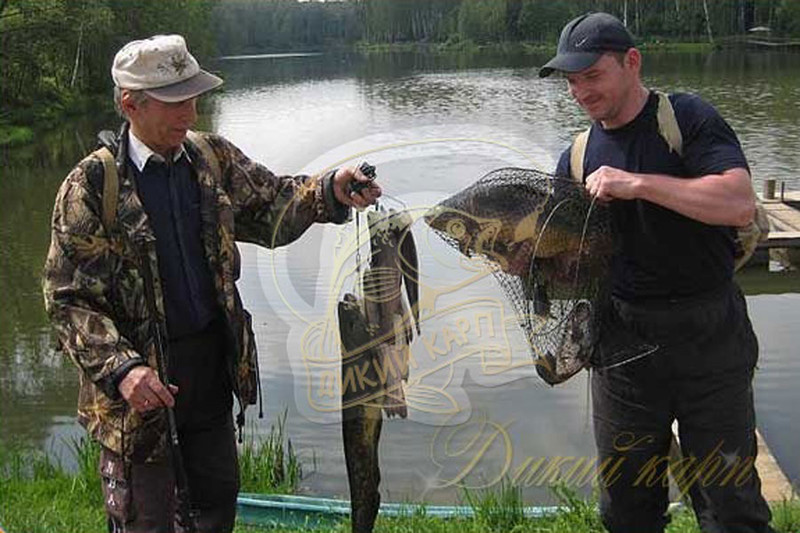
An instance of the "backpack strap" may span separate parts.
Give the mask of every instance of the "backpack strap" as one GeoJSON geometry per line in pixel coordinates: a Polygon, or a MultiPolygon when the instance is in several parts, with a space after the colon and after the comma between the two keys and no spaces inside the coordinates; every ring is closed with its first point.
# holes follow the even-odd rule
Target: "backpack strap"
{"type": "MultiPolygon", "coordinates": [[[[736,232],[736,237],[735,241],[736,249],[734,270],[738,270],[747,262],[754,252],[758,244],[766,239],[770,230],[768,217],[762,203],[759,198],[755,196],[756,209],[754,219],[751,223],[744,227],[734,228],[736,232]]],[[[667,144],[670,150],[682,157],[683,138],[675,114],[674,109],[667,94],[657,90],[658,101],[657,114],[658,132],[667,144]]],[[[591,127],[577,135],[571,148],[570,157],[570,167],[573,180],[583,183],[585,153],[591,127]]]]}
{"type": "MultiPolygon", "coordinates": [[[[119,178],[114,155],[105,145],[91,153],[102,162],[104,173],[102,200],[102,221],[107,230],[113,226],[116,218],[119,195],[119,178]]],[[[210,145],[202,134],[191,130],[186,133],[189,139],[198,149],[209,166],[215,178],[219,179],[221,172],[219,160],[210,145]]]]}
{"type": "Polygon", "coordinates": [[[114,224],[116,217],[119,192],[119,179],[115,159],[113,153],[105,146],[94,151],[93,155],[100,159],[102,163],[104,171],[104,176],[102,196],[102,220],[107,232],[114,224]]]}
{"type": "Polygon", "coordinates": [[[665,140],[671,151],[676,152],[678,156],[682,156],[682,136],[675,114],[674,109],[667,94],[660,91],[655,92],[658,97],[657,120],[660,136],[665,140]]]}
{"type": "MultiPolygon", "coordinates": [[[[675,114],[674,109],[667,94],[657,90],[658,101],[657,118],[659,134],[667,144],[670,150],[682,157],[682,135],[675,114]]],[[[573,142],[570,154],[570,167],[572,178],[579,182],[583,182],[585,154],[591,128],[578,134],[573,142]]]]}
{"type": "Polygon", "coordinates": [[[203,134],[193,130],[187,130],[187,137],[197,148],[209,166],[212,173],[216,180],[221,180],[221,169],[219,160],[212,148],[203,134]]]}
{"type": "Polygon", "coordinates": [[[586,150],[591,127],[578,134],[573,143],[570,152],[570,168],[571,174],[574,180],[582,184],[584,180],[584,163],[586,150]]]}

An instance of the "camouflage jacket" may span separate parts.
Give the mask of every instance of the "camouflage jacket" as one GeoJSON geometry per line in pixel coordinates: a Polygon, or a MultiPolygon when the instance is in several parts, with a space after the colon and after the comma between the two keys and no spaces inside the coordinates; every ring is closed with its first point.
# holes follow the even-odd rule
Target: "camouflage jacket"
{"type": "MultiPolygon", "coordinates": [[[[147,364],[157,369],[155,337],[166,330],[164,306],[155,248],[155,237],[133,182],[124,172],[127,156],[127,128],[123,128],[116,161],[119,172],[119,192],[116,222],[108,229],[102,223],[104,170],[100,161],[93,153],[78,164],[63,181],[55,201],[50,248],[45,265],[43,284],[45,304],[62,349],[80,369],[78,420],[96,440],[109,449],[141,462],[161,458],[166,450],[166,417],[163,409],[141,414],[127,407],[115,384],[124,371],[135,365],[147,364]]],[[[219,177],[189,140],[184,143],[201,189],[202,241],[215,284],[218,302],[230,328],[229,369],[233,378],[234,391],[241,408],[256,401],[256,350],[249,313],[243,309],[235,283],[235,241],[244,241],[268,247],[280,246],[296,240],[313,222],[345,222],[350,211],[332,197],[331,173],[324,177],[278,176],[244,155],[239,149],[220,136],[209,134],[204,136],[219,159],[219,177]]]]}

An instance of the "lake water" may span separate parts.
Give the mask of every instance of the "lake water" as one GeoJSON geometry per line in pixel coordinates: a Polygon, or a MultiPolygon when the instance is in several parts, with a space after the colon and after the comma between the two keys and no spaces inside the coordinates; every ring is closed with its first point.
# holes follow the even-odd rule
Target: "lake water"
{"type": "MultiPolygon", "coordinates": [[[[280,173],[315,172],[333,166],[365,160],[377,165],[386,208],[407,208],[414,214],[499,166],[524,166],[552,170],[559,153],[588,122],[569,98],[563,79],[538,79],[535,68],[544,56],[387,54],[258,56],[220,61],[210,66],[227,80],[223,90],[202,102],[200,128],[223,134],[252,157],[280,173]]],[[[414,227],[421,262],[423,302],[427,307],[421,337],[414,343],[410,419],[386,421],[381,442],[384,499],[455,502],[461,486],[490,486],[503,477],[518,477],[530,502],[547,502],[545,466],[561,459],[566,467],[594,459],[585,373],[554,389],[539,381],[522,337],[498,286],[446,247],[419,222],[414,227]]],[[[302,488],[312,494],[343,496],[347,493],[336,392],[328,386],[338,364],[335,340],[335,305],[341,294],[354,288],[354,226],[316,226],[291,246],[273,252],[243,245],[242,297],[253,314],[259,348],[266,417],[258,421],[255,408],[248,411],[251,431],[263,435],[284,409],[288,411],[287,431],[306,468],[302,488]]],[[[56,188],[72,166],[91,147],[95,128],[115,126],[114,119],[96,117],[64,126],[33,147],[3,156],[0,288],[5,299],[0,309],[0,438],[27,441],[69,462],[63,442],[82,433],[74,421],[77,381],[75,368],[53,351],[41,300],[39,277],[49,239],[48,223],[56,188]]],[[[717,106],[740,136],[759,191],[762,178],[776,178],[792,190],[800,189],[796,169],[800,167],[800,55],[740,51],[709,54],[645,54],[645,83],[667,91],[695,91],[717,106]]],[[[755,383],[759,427],[780,464],[794,482],[800,481],[800,411],[800,362],[796,324],[800,324],[800,277],[796,274],[752,271],[740,276],[762,348],[755,383]]],[[[586,488],[591,480],[586,478],[571,483],[586,488]]]]}

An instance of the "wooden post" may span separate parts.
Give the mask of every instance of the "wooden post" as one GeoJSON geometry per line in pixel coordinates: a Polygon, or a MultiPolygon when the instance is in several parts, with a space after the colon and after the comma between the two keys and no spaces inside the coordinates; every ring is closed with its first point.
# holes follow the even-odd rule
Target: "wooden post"
{"type": "Polygon", "coordinates": [[[763,184],[763,198],[766,199],[770,199],[770,200],[775,198],[776,180],[774,179],[766,179],[763,184]]]}

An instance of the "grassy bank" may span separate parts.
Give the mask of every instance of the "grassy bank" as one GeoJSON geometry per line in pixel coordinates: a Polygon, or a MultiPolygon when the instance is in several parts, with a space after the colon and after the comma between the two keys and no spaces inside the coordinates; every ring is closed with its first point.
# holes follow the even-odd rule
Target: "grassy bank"
{"type": "Polygon", "coordinates": [[[360,42],[355,45],[355,50],[365,53],[408,52],[429,53],[469,53],[482,52],[505,53],[549,53],[555,51],[555,44],[546,44],[529,42],[511,42],[479,43],[469,40],[452,39],[447,41],[438,43],[407,42],[389,43],[378,43],[360,42]]]}
{"type": "MultiPolygon", "coordinates": [[[[101,533],[107,530],[98,470],[100,446],[84,438],[68,443],[77,467],[69,470],[40,451],[16,445],[6,445],[0,442],[0,531],[7,533],[101,533]]],[[[245,492],[288,493],[295,491],[302,476],[301,465],[285,432],[285,411],[266,437],[248,439],[240,450],[241,490],[245,492]]],[[[236,531],[254,531],[251,529],[239,529],[236,531]]]]}
{"type": "MultiPolygon", "coordinates": [[[[97,469],[98,447],[84,439],[72,442],[71,448],[78,464],[76,471],[69,471],[40,452],[13,446],[0,446],[0,523],[7,533],[100,533],[105,531],[105,519],[97,469]]],[[[544,533],[600,533],[604,532],[594,502],[583,500],[565,487],[554,487],[553,492],[562,510],[553,515],[540,518],[525,518],[523,511],[525,503],[518,487],[505,485],[493,490],[466,492],[462,496],[463,504],[472,507],[475,517],[447,520],[426,516],[424,511],[404,517],[378,519],[376,531],[386,533],[481,533],[485,532],[544,533]]],[[[302,476],[299,461],[284,433],[285,413],[264,439],[247,441],[241,450],[242,492],[293,492],[302,476]]],[[[773,505],[773,527],[780,533],[797,533],[800,529],[800,501],[794,500],[773,505]]],[[[673,513],[668,533],[700,533],[692,512],[684,508],[673,513]]],[[[239,533],[254,533],[262,531],[295,532],[299,529],[265,529],[239,524],[235,531],[239,533]]],[[[340,533],[347,533],[351,530],[346,520],[331,530],[340,533]]]]}
{"type": "MultiPolygon", "coordinates": [[[[474,516],[470,518],[446,519],[425,516],[424,512],[404,517],[378,518],[375,529],[376,533],[598,533],[605,532],[594,502],[584,500],[565,487],[558,486],[553,488],[553,492],[561,509],[555,514],[539,518],[526,517],[523,512],[524,505],[519,489],[511,486],[504,486],[499,489],[465,493],[463,497],[464,503],[473,508],[474,516]]],[[[773,527],[777,533],[800,533],[800,501],[794,500],[773,505],[773,527]]],[[[666,529],[666,533],[701,533],[693,514],[689,509],[679,508],[671,513],[671,520],[666,529]]],[[[298,533],[299,529],[275,529],[269,530],[239,525],[236,531],[240,533],[253,533],[271,531],[281,531],[287,533],[298,533]]],[[[336,533],[350,533],[349,521],[345,521],[329,531],[336,533]]]]}
{"type": "MultiPolygon", "coordinates": [[[[403,42],[393,43],[377,43],[361,42],[356,44],[356,50],[366,53],[404,52],[435,53],[468,53],[483,52],[521,54],[554,54],[556,49],[556,43],[526,42],[510,42],[479,43],[466,39],[451,39],[445,42],[435,43],[403,42]]],[[[705,42],[678,42],[656,40],[641,43],[637,46],[641,49],[647,51],[693,53],[705,53],[715,50],[715,45],[705,42]]]]}

